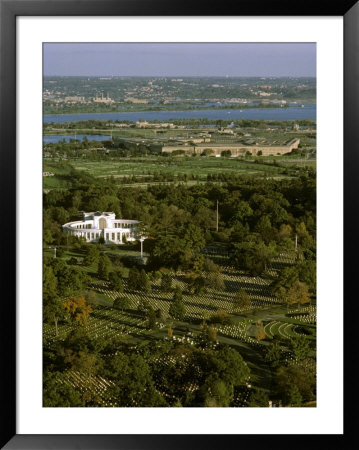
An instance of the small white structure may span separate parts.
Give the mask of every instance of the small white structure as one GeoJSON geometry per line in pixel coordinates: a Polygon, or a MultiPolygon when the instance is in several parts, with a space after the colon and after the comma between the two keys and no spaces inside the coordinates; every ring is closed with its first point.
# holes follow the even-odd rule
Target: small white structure
{"type": "Polygon", "coordinates": [[[64,234],[85,238],[87,242],[98,242],[101,237],[103,238],[105,244],[122,244],[128,241],[134,241],[140,238],[138,231],[138,225],[140,222],[135,220],[119,219],[115,219],[115,213],[111,212],[91,212],[87,213],[83,212],[83,220],[66,223],[62,226],[64,234]]]}

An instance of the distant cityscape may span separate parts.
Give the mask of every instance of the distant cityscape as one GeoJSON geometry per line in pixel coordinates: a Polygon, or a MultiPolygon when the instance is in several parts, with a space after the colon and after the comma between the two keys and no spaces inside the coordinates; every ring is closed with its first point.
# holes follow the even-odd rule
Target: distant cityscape
{"type": "Polygon", "coordinates": [[[257,106],[273,106],[296,105],[301,102],[310,103],[315,103],[316,93],[316,78],[231,78],[175,78],[93,77],[89,78],[75,77],[45,77],[43,95],[45,113],[55,108],[59,110],[74,105],[83,105],[93,106],[97,104],[112,106],[116,105],[122,108],[126,106],[139,105],[177,107],[214,107],[227,106],[234,107],[257,106]]]}

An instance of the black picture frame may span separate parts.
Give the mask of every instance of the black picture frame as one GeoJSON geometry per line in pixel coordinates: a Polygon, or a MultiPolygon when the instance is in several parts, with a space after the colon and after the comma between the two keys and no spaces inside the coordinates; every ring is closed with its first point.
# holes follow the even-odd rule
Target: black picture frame
{"type": "MultiPolygon", "coordinates": [[[[351,264],[357,247],[358,235],[355,214],[357,203],[356,189],[358,182],[359,154],[356,150],[359,137],[359,2],[352,0],[333,3],[303,0],[299,2],[277,1],[230,1],[223,5],[208,2],[204,5],[199,2],[184,0],[178,3],[160,0],[0,0],[0,156],[2,207],[7,219],[1,221],[1,251],[3,266],[1,270],[2,285],[1,368],[1,407],[3,411],[1,426],[1,448],[12,449],[116,449],[159,449],[224,448],[237,448],[242,445],[261,446],[270,444],[270,448],[288,445],[287,438],[310,448],[318,444],[319,439],[328,438],[336,448],[345,447],[354,428],[356,414],[345,416],[344,435],[154,435],[16,435],[16,244],[12,238],[17,215],[16,210],[16,17],[21,16],[342,16],[344,20],[344,185],[345,232],[348,237],[344,243],[345,267],[344,275],[345,293],[353,292],[352,303],[346,304],[344,314],[346,322],[345,343],[352,342],[355,325],[355,290],[351,288],[355,279],[356,264],[351,264]]],[[[354,351],[347,344],[344,350],[345,361],[345,374],[355,373],[355,358],[348,353],[354,351]]],[[[345,404],[350,407],[350,387],[346,385],[345,404]]]]}

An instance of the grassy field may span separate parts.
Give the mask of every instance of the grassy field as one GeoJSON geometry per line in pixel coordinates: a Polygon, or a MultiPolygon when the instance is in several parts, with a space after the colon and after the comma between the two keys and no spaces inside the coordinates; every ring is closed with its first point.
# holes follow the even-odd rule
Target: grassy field
{"type": "Polygon", "coordinates": [[[135,181],[138,186],[143,187],[149,184],[158,184],[156,177],[163,175],[172,177],[174,182],[184,181],[191,184],[206,181],[209,175],[226,174],[252,176],[260,176],[268,178],[277,178],[297,176],[298,167],[304,167],[315,168],[316,159],[302,159],[297,156],[292,158],[274,157],[258,159],[252,158],[243,159],[231,158],[199,157],[167,157],[155,156],[123,158],[115,158],[110,156],[105,160],[93,161],[83,158],[68,159],[66,165],[61,161],[53,159],[44,159],[43,170],[52,172],[56,175],[52,177],[44,177],[44,189],[65,189],[71,187],[70,170],[69,164],[78,170],[84,171],[96,177],[114,177],[120,185],[126,183],[126,177],[134,176],[144,179],[135,181]],[[144,177],[150,177],[147,181],[144,177]]]}
{"type": "Polygon", "coordinates": [[[138,158],[124,159],[124,161],[95,162],[75,161],[71,162],[77,170],[85,170],[97,177],[103,177],[110,176],[121,177],[134,175],[138,176],[164,173],[172,175],[185,174],[189,176],[193,175],[198,176],[203,179],[209,174],[223,173],[246,174],[259,174],[264,171],[277,174],[280,171],[275,167],[262,165],[238,160],[210,158],[171,158],[171,161],[167,161],[163,158],[152,158],[138,158]]]}

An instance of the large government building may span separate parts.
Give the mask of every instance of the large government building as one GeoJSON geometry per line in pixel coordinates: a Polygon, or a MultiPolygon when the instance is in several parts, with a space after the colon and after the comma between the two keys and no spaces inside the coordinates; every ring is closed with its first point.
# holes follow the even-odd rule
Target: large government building
{"type": "Polygon", "coordinates": [[[128,241],[134,241],[140,238],[138,234],[138,227],[139,221],[134,220],[118,219],[115,218],[115,213],[111,212],[93,212],[85,213],[84,211],[82,220],[67,223],[62,226],[64,234],[85,238],[87,242],[98,242],[101,237],[104,239],[105,244],[121,244],[128,241]]]}

